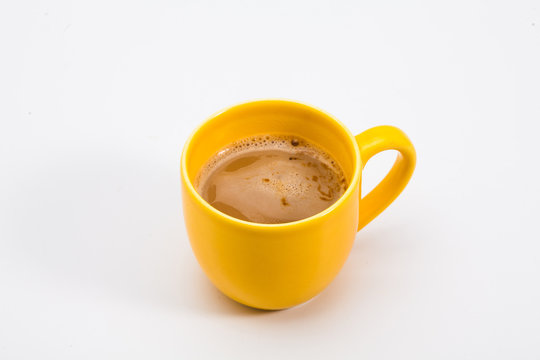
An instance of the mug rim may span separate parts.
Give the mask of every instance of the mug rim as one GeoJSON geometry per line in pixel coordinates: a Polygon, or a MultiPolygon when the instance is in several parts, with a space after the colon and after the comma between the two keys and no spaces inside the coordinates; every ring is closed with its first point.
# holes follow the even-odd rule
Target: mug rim
{"type": "Polygon", "coordinates": [[[353,195],[360,180],[361,166],[360,151],[354,136],[346,126],[335,117],[319,108],[302,102],[286,99],[270,98],[268,99],[259,99],[240,102],[222,109],[214,113],[208,117],[193,130],[186,140],[182,150],[181,159],[181,179],[190,193],[198,202],[202,204],[206,211],[225,220],[238,226],[253,228],[279,229],[299,226],[308,224],[323,218],[337,208],[353,195]],[[255,103],[272,103],[277,104],[282,103],[300,105],[311,109],[322,114],[335,123],[346,136],[352,145],[354,152],[354,172],[350,183],[343,195],[333,204],[324,210],[306,218],[291,222],[274,224],[258,223],[239,219],[224,213],[213,207],[197,192],[188,175],[186,163],[188,150],[195,136],[201,129],[209,124],[219,115],[236,108],[255,103]]]}

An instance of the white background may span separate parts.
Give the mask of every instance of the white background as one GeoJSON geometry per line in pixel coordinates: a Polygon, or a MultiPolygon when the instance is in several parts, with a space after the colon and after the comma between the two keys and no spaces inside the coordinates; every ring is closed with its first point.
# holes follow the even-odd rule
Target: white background
{"type": "MultiPolygon", "coordinates": [[[[264,1],[3,1],[0,5],[0,359],[178,359],[212,358],[259,359],[307,358],[336,359],[540,359],[540,200],[538,158],[540,110],[540,1],[264,1]],[[418,162],[412,181],[399,199],[360,233],[343,271],[321,295],[301,306],[281,312],[260,312],[238,305],[216,291],[203,274],[190,249],[182,219],[179,179],[180,147],[194,127],[212,113],[239,101],[280,97],[306,102],[332,113],[356,133],[383,123],[401,127],[417,146],[418,162]]],[[[390,167],[395,154],[385,152],[365,168],[364,186],[371,188],[390,167]]]]}

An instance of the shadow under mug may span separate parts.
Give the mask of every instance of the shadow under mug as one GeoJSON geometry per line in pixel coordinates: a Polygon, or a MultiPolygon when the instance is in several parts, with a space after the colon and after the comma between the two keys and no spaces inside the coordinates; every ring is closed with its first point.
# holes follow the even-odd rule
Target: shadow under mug
{"type": "Polygon", "coordinates": [[[303,303],[318,294],[331,282],[341,269],[351,249],[357,232],[385,209],[401,192],[407,184],[414,170],[416,159],[415,149],[406,135],[400,130],[391,126],[378,126],[355,136],[339,121],[319,109],[300,103],[282,100],[260,100],[233,106],[213,115],[194,131],[185,144],[181,159],[181,175],[183,212],[189,239],[195,255],[202,268],[213,284],[227,296],[247,306],[270,310],[283,309],[303,303]],[[340,163],[349,183],[347,190],[334,204],[316,215],[294,222],[279,224],[262,224],[245,221],[227,215],[209,205],[196,191],[194,182],[200,169],[217,151],[237,140],[259,134],[283,134],[296,135],[318,145],[340,163]],[[360,198],[362,168],[372,156],[384,150],[398,150],[398,155],[392,168],[386,176],[367,196],[360,198]]]}

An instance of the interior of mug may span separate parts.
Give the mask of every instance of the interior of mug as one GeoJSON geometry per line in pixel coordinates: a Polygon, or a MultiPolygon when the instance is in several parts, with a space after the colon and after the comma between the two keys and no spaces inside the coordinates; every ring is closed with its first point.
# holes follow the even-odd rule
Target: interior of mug
{"type": "Polygon", "coordinates": [[[291,135],[298,136],[318,146],[331,155],[341,165],[349,184],[353,178],[356,170],[358,156],[353,137],[347,129],[335,119],[321,111],[306,105],[290,101],[278,100],[262,100],[233,106],[212,117],[197,129],[185,146],[183,158],[184,164],[190,183],[194,184],[199,171],[214,154],[233,142],[244,138],[256,135],[291,135]]]}

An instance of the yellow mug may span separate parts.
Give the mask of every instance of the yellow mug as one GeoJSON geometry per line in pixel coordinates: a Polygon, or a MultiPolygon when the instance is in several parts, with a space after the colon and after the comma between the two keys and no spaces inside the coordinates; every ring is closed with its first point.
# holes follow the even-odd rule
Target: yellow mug
{"type": "Polygon", "coordinates": [[[391,126],[377,126],[354,137],[342,123],[323,111],[301,103],[282,100],[263,100],[245,103],[228,108],[212,116],[193,132],[185,144],[181,160],[181,176],[184,219],[192,248],[200,265],[213,284],[226,295],[240,303],[255,308],[273,310],[288,308],[303,303],[318,294],[331,282],[341,269],[352,247],[356,232],[382,212],[402,191],[412,175],[416,160],[415,149],[406,135],[400,130],[391,126]],[[262,224],[243,221],[225,214],[212,207],[196,192],[194,182],[199,171],[209,158],[222,148],[236,140],[259,134],[285,134],[296,135],[320,146],[336,159],[342,167],[350,184],[344,194],[330,207],[314,216],[290,223],[276,224],[262,224]],[[366,196],[360,199],[361,176],[363,167],[372,156],[384,150],[396,150],[400,153],[388,175],[366,196]]]}

